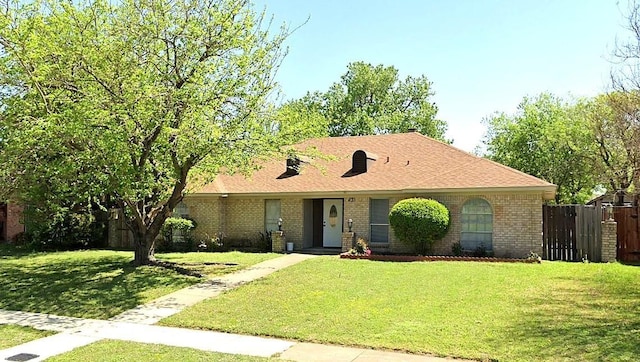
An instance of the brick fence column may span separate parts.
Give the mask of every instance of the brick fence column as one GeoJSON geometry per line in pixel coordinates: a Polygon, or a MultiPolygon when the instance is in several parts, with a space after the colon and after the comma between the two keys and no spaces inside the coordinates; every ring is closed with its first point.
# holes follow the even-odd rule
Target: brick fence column
{"type": "Polygon", "coordinates": [[[612,262],[616,261],[617,251],[617,223],[614,221],[601,221],[602,244],[601,251],[602,262],[612,262]]]}
{"type": "Polygon", "coordinates": [[[342,252],[344,252],[348,251],[352,248],[354,247],[355,236],[355,232],[343,232],[342,235],[342,252]]]}
{"type": "Polygon", "coordinates": [[[283,231],[272,231],[272,252],[284,252],[286,243],[285,237],[283,231]]]}

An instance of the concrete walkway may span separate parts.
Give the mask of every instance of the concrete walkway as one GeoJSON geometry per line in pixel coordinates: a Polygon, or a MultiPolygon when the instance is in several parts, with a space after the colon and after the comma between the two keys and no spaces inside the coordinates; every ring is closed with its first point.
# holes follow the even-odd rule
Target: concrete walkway
{"type": "Polygon", "coordinates": [[[160,320],[177,313],[190,306],[209,298],[215,297],[223,292],[237,287],[241,285],[266,276],[276,271],[298,263],[305,260],[316,257],[315,255],[297,254],[289,254],[262,262],[240,271],[209,280],[205,282],[182,289],[164,296],[145,304],[124,312],[109,320],[145,324],[155,324],[160,320]]]}
{"type": "Polygon", "coordinates": [[[39,356],[28,361],[40,361],[52,356],[104,339],[108,339],[158,344],[179,347],[187,347],[201,350],[261,357],[268,357],[285,351],[292,346],[294,342],[259,337],[215,332],[123,322],[56,316],[37,313],[17,312],[0,310],[0,324],[12,324],[33,327],[37,329],[61,332],[61,333],[26,343],[22,345],[0,351],[0,361],[22,353],[39,356]]]}
{"type": "Polygon", "coordinates": [[[151,325],[161,319],[179,312],[189,306],[243,284],[263,277],[276,271],[315,256],[296,254],[289,254],[257,264],[249,268],[177,291],[123,313],[109,320],[99,320],[47,315],[47,314],[0,310],[0,324],[13,324],[61,333],[0,351],[0,361],[17,360],[33,362],[42,361],[48,358],[103,339],[109,339],[158,344],[179,347],[185,347],[208,351],[263,357],[279,356],[283,359],[297,361],[355,361],[359,362],[372,361],[445,361],[450,359],[346,347],[297,342],[270,338],[151,325]]]}
{"type": "Polygon", "coordinates": [[[207,351],[262,357],[270,357],[278,354],[282,359],[294,361],[333,361],[340,362],[354,361],[358,362],[373,361],[429,361],[434,362],[451,360],[443,358],[329,345],[306,343],[277,339],[226,333],[132,323],[47,315],[48,314],[21,312],[0,310],[0,324],[11,324],[33,327],[37,329],[53,331],[60,333],[0,351],[0,360],[6,360],[17,355],[32,355],[30,362],[42,361],[48,358],[103,339],[119,340],[179,347],[184,347],[207,351]]]}

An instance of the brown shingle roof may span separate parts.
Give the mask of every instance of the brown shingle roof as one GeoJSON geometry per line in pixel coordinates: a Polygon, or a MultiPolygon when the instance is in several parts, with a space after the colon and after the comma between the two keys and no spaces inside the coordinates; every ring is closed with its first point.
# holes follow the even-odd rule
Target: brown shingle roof
{"type": "Polygon", "coordinates": [[[494,162],[467,153],[452,146],[414,132],[410,133],[368,136],[315,138],[301,143],[298,148],[303,149],[309,146],[314,146],[324,154],[336,156],[334,160],[312,160],[310,165],[304,165],[299,175],[288,177],[282,177],[286,168],[286,160],[280,159],[267,162],[249,178],[239,175],[219,175],[214,182],[205,186],[199,193],[230,194],[256,194],[273,193],[277,194],[388,191],[395,192],[497,190],[532,190],[546,192],[546,198],[555,193],[555,185],[494,162]],[[345,177],[352,165],[352,155],[357,150],[363,150],[370,154],[374,154],[378,157],[369,167],[366,173],[345,177]]]}

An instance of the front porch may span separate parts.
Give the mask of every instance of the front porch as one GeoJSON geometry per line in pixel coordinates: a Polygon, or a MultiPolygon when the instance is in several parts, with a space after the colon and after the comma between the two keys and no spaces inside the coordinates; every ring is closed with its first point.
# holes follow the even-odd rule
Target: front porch
{"type": "Polygon", "coordinates": [[[293,243],[287,241],[284,232],[280,231],[274,231],[272,234],[272,252],[294,252],[303,254],[322,255],[337,255],[350,249],[354,246],[356,236],[354,232],[342,232],[340,239],[340,246],[315,246],[304,243],[302,248],[296,248],[293,243]]]}

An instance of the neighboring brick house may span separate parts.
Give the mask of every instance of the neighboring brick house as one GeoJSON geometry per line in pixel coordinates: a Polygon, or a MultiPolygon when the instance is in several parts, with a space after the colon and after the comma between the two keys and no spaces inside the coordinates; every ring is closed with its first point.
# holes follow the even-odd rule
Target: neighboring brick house
{"type": "Polygon", "coordinates": [[[0,242],[13,241],[18,234],[24,232],[24,226],[22,222],[22,207],[14,204],[10,204],[0,203],[0,242]]]}
{"type": "Polygon", "coordinates": [[[435,244],[433,253],[450,255],[452,243],[460,241],[465,250],[473,250],[481,244],[498,256],[522,257],[532,251],[542,254],[542,202],[554,198],[557,186],[502,165],[473,155],[415,132],[401,134],[311,139],[297,146],[300,150],[313,145],[323,154],[336,156],[330,159],[317,159],[306,162],[296,159],[268,161],[249,178],[239,175],[222,175],[199,191],[188,195],[184,201],[185,212],[197,222],[196,238],[207,238],[222,233],[228,238],[256,238],[261,230],[277,230],[277,220],[281,218],[287,241],[295,243],[295,249],[322,247],[341,247],[341,238],[348,229],[348,220],[352,220],[353,233],[367,240],[373,250],[401,253],[412,251],[397,240],[388,224],[388,212],[399,200],[411,197],[434,198],[450,209],[452,225],[445,238],[435,244]]]}

